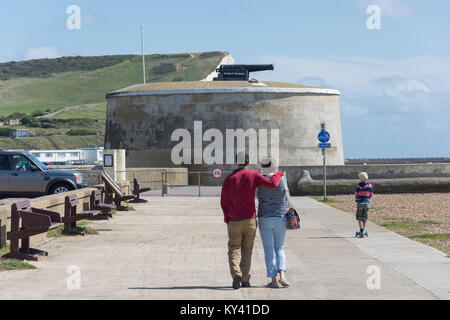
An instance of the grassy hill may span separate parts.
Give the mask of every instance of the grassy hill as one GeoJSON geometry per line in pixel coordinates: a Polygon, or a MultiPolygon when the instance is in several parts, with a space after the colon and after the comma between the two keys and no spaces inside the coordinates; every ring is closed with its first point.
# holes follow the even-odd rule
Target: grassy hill
{"type": "MultiPolygon", "coordinates": [[[[55,59],[46,59],[18,62],[0,63],[0,117],[6,117],[16,112],[30,114],[39,110],[61,111],[47,117],[50,125],[39,123],[33,126],[19,126],[29,129],[31,138],[14,140],[9,138],[0,138],[0,149],[68,149],[103,144],[104,136],[106,111],[105,94],[112,91],[142,82],[142,56],[122,55],[120,56],[86,57],[67,57],[55,59]],[[96,134],[77,136],[68,136],[70,129],[79,129],[96,134]],[[85,119],[85,122],[79,121],[75,125],[68,120],[85,119]]],[[[168,82],[201,80],[214,70],[224,56],[225,52],[204,52],[206,53],[166,54],[146,55],[146,74],[148,82],[168,82]]]]}
{"type": "MultiPolygon", "coordinates": [[[[0,76],[7,80],[0,80],[0,117],[16,112],[30,113],[37,110],[53,110],[64,107],[104,102],[106,93],[125,87],[142,82],[142,58],[138,56],[107,56],[79,58],[79,65],[74,65],[72,58],[32,60],[26,69],[21,68],[19,63],[0,63],[0,76]],[[95,69],[95,63],[89,60],[95,58],[99,68],[95,69]],[[89,70],[84,70],[84,63],[88,64],[89,70]],[[48,70],[55,70],[52,74],[48,75],[48,70]],[[112,61],[118,63],[111,65],[112,61]],[[16,65],[15,69],[11,64],[16,65]]],[[[203,79],[212,72],[224,56],[224,52],[209,52],[205,53],[164,55],[160,54],[146,56],[146,69],[148,82],[194,81],[203,79]]]]}

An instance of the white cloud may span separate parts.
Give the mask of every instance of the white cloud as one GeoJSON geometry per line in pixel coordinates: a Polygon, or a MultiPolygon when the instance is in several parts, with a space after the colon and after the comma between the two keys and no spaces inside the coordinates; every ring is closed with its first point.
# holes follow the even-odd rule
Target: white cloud
{"type": "Polygon", "coordinates": [[[399,100],[401,107],[401,111],[410,111],[410,107],[417,104],[418,102],[422,105],[428,105],[428,98],[432,92],[428,85],[424,82],[420,80],[412,78],[396,76],[391,77],[384,77],[373,80],[375,84],[381,86],[385,95],[392,97],[399,100]]]}
{"type": "Polygon", "coordinates": [[[449,121],[447,110],[450,106],[450,58],[445,58],[426,55],[398,59],[382,60],[382,59],[359,57],[333,57],[326,59],[313,59],[272,56],[264,56],[260,61],[275,63],[275,72],[266,74],[262,73],[257,77],[263,80],[274,80],[337,89],[341,91],[341,101],[342,113],[344,117],[369,115],[380,117],[389,116],[389,122],[393,122],[393,116],[398,114],[400,118],[414,114],[436,116],[445,111],[449,121]]]}
{"type": "Polygon", "coordinates": [[[358,57],[332,57],[325,60],[317,60],[302,58],[295,58],[279,56],[264,56],[261,61],[269,61],[275,65],[275,71],[268,74],[261,73],[260,77],[263,81],[265,78],[296,83],[301,79],[305,79],[312,78],[321,79],[326,83],[335,88],[354,93],[364,93],[365,96],[370,95],[379,95],[383,93],[382,88],[374,83],[375,79],[395,77],[395,76],[413,79],[425,83],[430,90],[435,91],[450,92],[448,85],[450,78],[450,58],[444,58],[425,55],[410,57],[399,59],[387,60],[358,57]]]}
{"type": "Polygon", "coordinates": [[[35,46],[31,46],[27,48],[27,49],[24,56],[25,60],[39,59],[50,58],[48,59],[55,58],[63,56],[61,54],[56,47],[46,46],[37,47],[35,46]]]}
{"type": "Polygon", "coordinates": [[[368,6],[372,5],[376,5],[380,7],[382,16],[386,16],[392,18],[404,18],[418,15],[420,11],[418,7],[405,0],[356,0],[358,8],[362,10],[366,10],[368,6]]]}
{"type": "Polygon", "coordinates": [[[448,90],[444,92],[434,92],[427,83],[419,79],[407,77],[394,76],[392,77],[383,77],[374,80],[374,84],[382,87],[384,96],[391,99],[394,110],[401,112],[413,112],[421,114],[437,114],[444,111],[447,111],[450,99],[450,93],[448,90]]]}

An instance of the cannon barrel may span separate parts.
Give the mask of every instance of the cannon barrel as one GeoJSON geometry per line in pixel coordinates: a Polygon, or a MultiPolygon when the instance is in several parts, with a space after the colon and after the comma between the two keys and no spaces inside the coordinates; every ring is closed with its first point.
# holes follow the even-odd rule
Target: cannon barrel
{"type": "Polygon", "coordinates": [[[249,72],[254,72],[263,71],[274,70],[274,65],[272,64],[268,64],[266,65],[221,65],[219,69],[217,69],[217,72],[222,72],[225,70],[241,70],[245,69],[249,72]]]}
{"type": "Polygon", "coordinates": [[[274,70],[274,65],[270,64],[265,65],[222,65],[217,69],[218,77],[213,80],[216,81],[249,81],[249,74],[252,72],[265,71],[270,70],[274,70]]]}

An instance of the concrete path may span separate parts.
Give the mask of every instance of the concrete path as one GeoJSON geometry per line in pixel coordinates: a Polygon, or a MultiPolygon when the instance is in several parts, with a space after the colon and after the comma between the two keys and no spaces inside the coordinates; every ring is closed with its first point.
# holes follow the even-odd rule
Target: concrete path
{"type": "Polygon", "coordinates": [[[93,227],[101,231],[99,236],[54,239],[40,246],[50,252],[50,256],[35,263],[39,270],[6,272],[0,272],[0,299],[191,299],[195,300],[238,299],[269,300],[280,299],[450,299],[450,260],[442,253],[371,224],[369,228],[371,237],[367,239],[355,239],[355,222],[353,216],[321,204],[309,198],[295,198],[296,205],[304,211],[302,231],[288,231],[286,246],[289,271],[288,276],[293,285],[290,289],[266,289],[261,286],[267,283],[263,250],[259,234],[255,243],[252,271],[252,283],[255,288],[232,291],[227,258],[227,233],[217,197],[196,198],[192,197],[150,197],[151,205],[133,205],[138,211],[119,214],[107,222],[93,222],[93,227]],[[368,290],[367,283],[370,276],[367,271],[370,266],[378,266],[382,282],[380,290],[368,290]],[[81,273],[81,289],[69,290],[67,284],[72,278],[67,272],[69,266],[79,266],[81,273]]]}

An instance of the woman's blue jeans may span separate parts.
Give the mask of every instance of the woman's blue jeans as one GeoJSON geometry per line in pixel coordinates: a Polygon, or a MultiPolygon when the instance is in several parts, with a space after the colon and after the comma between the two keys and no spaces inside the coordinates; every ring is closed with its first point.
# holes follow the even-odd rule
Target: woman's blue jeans
{"type": "Polygon", "coordinates": [[[265,254],[265,259],[267,271],[267,276],[270,278],[276,277],[279,271],[287,271],[286,262],[286,258],[284,250],[284,245],[287,226],[286,227],[287,218],[275,217],[268,217],[266,218],[259,218],[259,228],[265,254]]]}

